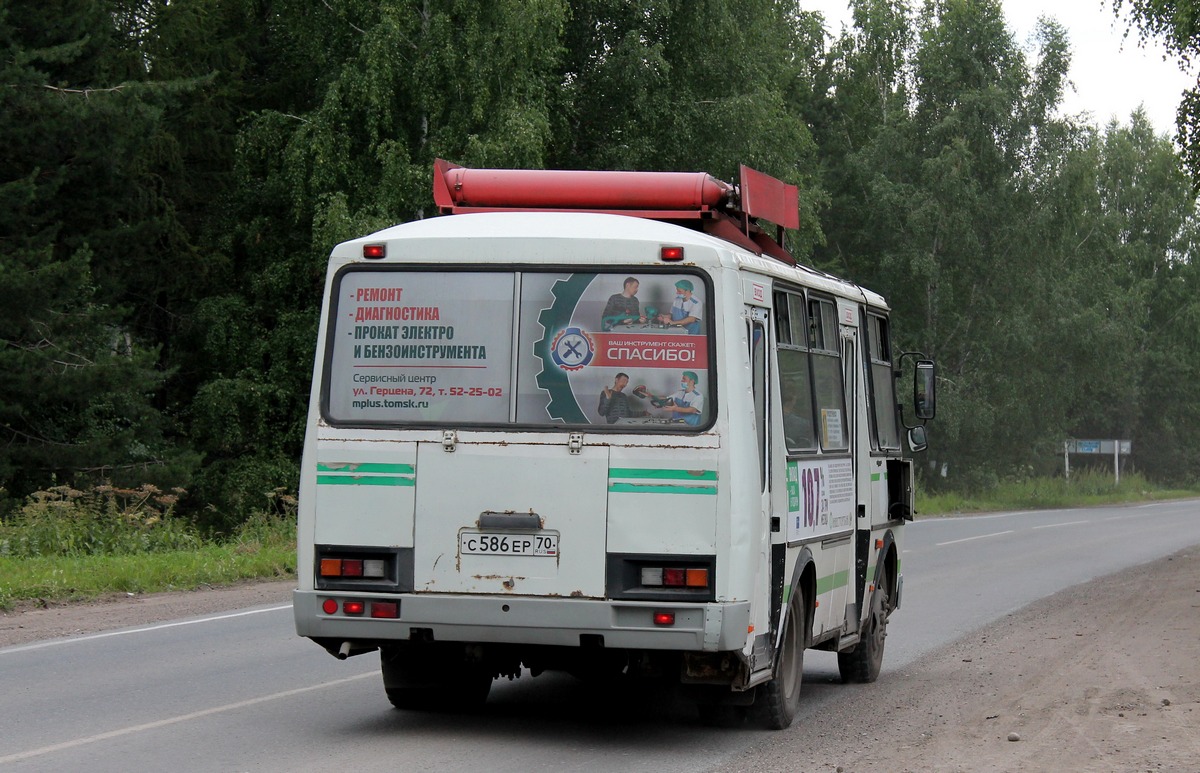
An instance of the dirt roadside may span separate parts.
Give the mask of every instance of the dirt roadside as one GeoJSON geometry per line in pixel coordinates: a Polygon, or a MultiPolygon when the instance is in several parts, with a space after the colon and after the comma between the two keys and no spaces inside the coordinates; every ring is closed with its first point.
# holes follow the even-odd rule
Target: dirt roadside
{"type": "Polygon", "coordinates": [[[896,672],[885,670],[876,684],[838,687],[861,692],[809,725],[804,732],[782,735],[754,747],[718,770],[763,773],[810,771],[855,773],[1068,771],[1072,773],[1200,772],[1200,546],[1045,598],[951,644],[919,662],[896,672]]]}
{"type": "Polygon", "coordinates": [[[132,627],[274,603],[289,603],[296,584],[294,579],[268,582],[244,583],[231,586],[151,594],[114,594],[91,601],[42,607],[28,603],[20,605],[13,611],[0,614],[0,648],[52,638],[90,634],[119,628],[132,627]]]}
{"type": "MultiPolygon", "coordinates": [[[[923,771],[1200,771],[1200,551],[1199,547],[1053,595],[959,640],[899,672],[886,669],[877,684],[840,688],[861,692],[842,707],[787,733],[772,734],[717,769],[758,773],[808,771],[852,773],[923,771]]],[[[79,635],[291,600],[292,580],[205,590],[112,598],[88,603],[0,614],[0,648],[54,637],[79,635]]]]}

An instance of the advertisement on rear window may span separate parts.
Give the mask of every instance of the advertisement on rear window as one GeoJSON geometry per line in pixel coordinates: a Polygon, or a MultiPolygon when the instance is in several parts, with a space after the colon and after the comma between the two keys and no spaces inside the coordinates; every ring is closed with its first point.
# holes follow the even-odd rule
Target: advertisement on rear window
{"type": "Polygon", "coordinates": [[[348,271],[338,282],[325,387],[327,416],[334,422],[406,424],[565,425],[687,429],[708,424],[709,346],[706,287],[700,275],[652,273],[635,275],[589,272],[518,272],[348,271]]]}
{"type": "Polygon", "coordinates": [[[485,422],[505,419],[510,401],[512,327],[514,288],[512,274],[373,272],[346,272],[338,286],[337,317],[331,331],[333,343],[328,379],[329,415],[341,420],[372,422],[485,422]]]}
{"type": "Polygon", "coordinates": [[[522,340],[535,339],[532,359],[522,360],[522,399],[518,406],[518,422],[556,422],[624,427],[699,427],[707,424],[710,413],[708,373],[708,316],[703,279],[692,274],[573,274],[540,277],[540,284],[527,275],[522,294],[522,340]]]}

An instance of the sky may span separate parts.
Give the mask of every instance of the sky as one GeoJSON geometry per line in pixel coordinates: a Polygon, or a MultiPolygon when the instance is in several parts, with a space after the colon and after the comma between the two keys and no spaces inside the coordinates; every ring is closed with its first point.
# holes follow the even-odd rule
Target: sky
{"type": "MultiPolygon", "coordinates": [[[[1068,89],[1062,110],[1067,114],[1090,113],[1092,123],[1104,126],[1114,117],[1123,124],[1140,103],[1158,132],[1174,136],[1175,110],[1182,91],[1195,83],[1195,76],[1180,71],[1174,58],[1163,59],[1164,49],[1155,42],[1140,48],[1135,31],[1128,39],[1124,38],[1127,25],[1114,16],[1110,0],[1074,0],[1052,3],[1045,0],[1002,0],[1007,22],[1018,44],[1028,48],[1037,19],[1042,15],[1053,17],[1066,28],[1072,52],[1071,80],[1075,91],[1068,89]]],[[[851,19],[846,0],[800,0],[801,8],[820,11],[825,15],[827,30],[836,35],[851,19]]]]}

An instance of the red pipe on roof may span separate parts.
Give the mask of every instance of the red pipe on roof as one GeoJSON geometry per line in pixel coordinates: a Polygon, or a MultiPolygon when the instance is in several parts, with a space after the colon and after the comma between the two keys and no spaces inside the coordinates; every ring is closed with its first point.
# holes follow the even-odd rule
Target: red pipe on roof
{"type": "Polygon", "coordinates": [[[439,159],[435,168],[435,202],[440,207],[618,210],[702,210],[717,207],[732,190],[731,186],[704,173],[611,171],[472,169],[453,166],[439,159]]]}

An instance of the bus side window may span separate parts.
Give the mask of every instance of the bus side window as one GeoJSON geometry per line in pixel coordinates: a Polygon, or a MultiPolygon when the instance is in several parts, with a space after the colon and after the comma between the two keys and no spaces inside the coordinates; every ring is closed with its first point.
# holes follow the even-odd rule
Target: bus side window
{"type": "Polygon", "coordinates": [[[753,318],[750,322],[751,359],[756,437],[757,441],[760,470],[760,482],[765,492],[767,482],[767,426],[768,376],[766,355],[767,345],[767,330],[764,322],[753,318]]]}
{"type": "Polygon", "coordinates": [[[788,293],[776,292],[774,296],[774,306],[777,343],[788,345],[793,344],[790,312],[788,304],[788,293]]]}
{"type": "Polygon", "coordinates": [[[798,293],[776,293],[775,300],[778,342],[778,360],[780,371],[780,395],[783,412],[783,427],[786,446],[790,452],[813,451],[817,449],[811,376],[807,342],[808,338],[804,299],[798,293]]]}
{"type": "Polygon", "coordinates": [[[899,450],[900,444],[891,349],[887,318],[868,312],[868,343],[870,370],[871,417],[874,430],[872,440],[877,450],[899,450]]]}
{"type": "Polygon", "coordinates": [[[817,407],[818,433],[822,448],[827,451],[844,451],[849,449],[848,426],[846,422],[845,399],[836,307],[832,301],[820,299],[810,299],[809,308],[810,315],[809,336],[813,381],[817,407]]]}

